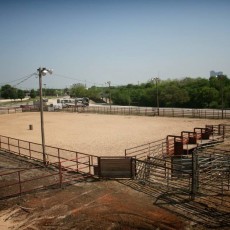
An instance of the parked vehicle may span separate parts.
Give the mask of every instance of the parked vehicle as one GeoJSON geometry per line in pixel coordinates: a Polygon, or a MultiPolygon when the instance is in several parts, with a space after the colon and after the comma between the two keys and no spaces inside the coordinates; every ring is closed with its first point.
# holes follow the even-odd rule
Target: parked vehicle
{"type": "Polygon", "coordinates": [[[70,104],[74,104],[74,100],[70,99],[57,99],[57,104],[61,104],[63,108],[69,107],[70,104]]]}
{"type": "Polygon", "coordinates": [[[86,106],[89,106],[89,98],[85,97],[81,98],[75,98],[75,101],[77,101],[77,103],[81,103],[86,106]]]}
{"type": "Polygon", "coordinates": [[[48,107],[48,111],[57,110],[61,110],[63,108],[61,103],[56,103],[58,104],[50,104],[48,107]]]}
{"type": "Polygon", "coordinates": [[[69,99],[57,99],[57,103],[60,104],[62,104],[63,109],[64,108],[69,107],[82,106],[80,107],[84,106],[88,106],[89,104],[89,98],[85,97],[81,98],[69,99]]]}

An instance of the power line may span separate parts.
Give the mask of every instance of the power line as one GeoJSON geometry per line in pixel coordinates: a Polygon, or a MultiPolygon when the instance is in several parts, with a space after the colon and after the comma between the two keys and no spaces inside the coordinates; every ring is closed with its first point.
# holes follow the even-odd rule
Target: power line
{"type": "Polygon", "coordinates": [[[12,87],[15,87],[26,81],[30,78],[34,76],[34,75],[38,75],[35,73],[34,73],[30,75],[25,79],[21,81],[12,87]]]}
{"type": "Polygon", "coordinates": [[[32,73],[32,74],[19,78],[8,82],[2,83],[0,83],[0,86],[15,82],[16,82],[20,80],[22,80],[20,82],[14,85],[14,87],[22,83],[30,78],[35,75],[36,75],[36,73],[32,73]]]}
{"type": "MultiPolygon", "coordinates": [[[[83,80],[78,78],[67,76],[62,74],[54,73],[54,76],[66,79],[68,79],[80,82],[84,84],[86,84],[86,83],[91,85],[94,86],[102,87],[106,87],[106,82],[104,83],[95,82],[86,80],[83,80]]],[[[8,82],[2,83],[0,83],[0,86],[8,84],[19,81],[21,81],[16,84],[12,86],[15,87],[23,83],[35,75],[37,75],[37,73],[32,73],[32,74],[16,79],[8,82]]],[[[111,86],[120,86],[122,85],[115,84],[111,84],[111,86]]]]}
{"type": "MultiPolygon", "coordinates": [[[[106,83],[107,85],[106,81],[105,83],[94,82],[86,80],[82,80],[77,78],[67,76],[60,74],[55,73],[54,76],[60,77],[66,79],[74,80],[79,82],[86,83],[93,85],[102,86],[100,87],[105,87],[106,83]]],[[[113,84],[111,85],[114,86],[119,86],[121,85],[113,84]]]]}
{"type": "Polygon", "coordinates": [[[104,85],[99,83],[86,80],[82,80],[77,78],[67,76],[60,74],[55,74],[57,73],[53,74],[58,77],[64,78],[67,79],[74,80],[79,82],[86,83],[93,85],[97,84],[98,85],[102,85],[100,86],[104,85]]]}

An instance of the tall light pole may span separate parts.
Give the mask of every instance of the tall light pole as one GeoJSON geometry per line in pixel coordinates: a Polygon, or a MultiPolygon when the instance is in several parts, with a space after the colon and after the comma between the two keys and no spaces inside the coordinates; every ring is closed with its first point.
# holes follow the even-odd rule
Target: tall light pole
{"type": "Polygon", "coordinates": [[[156,92],[157,90],[156,95],[157,111],[157,115],[159,116],[159,98],[158,85],[159,78],[157,77],[151,79],[153,80],[151,81],[155,80],[156,84],[156,92]]]}
{"type": "Polygon", "coordinates": [[[40,111],[41,125],[41,129],[42,145],[43,162],[45,164],[47,164],[47,158],[45,150],[45,142],[44,125],[43,110],[43,106],[42,89],[42,76],[45,76],[47,73],[52,74],[53,71],[45,68],[43,68],[39,67],[41,68],[37,69],[39,77],[39,88],[40,104],[40,111]]]}
{"type": "Polygon", "coordinates": [[[224,92],[223,88],[224,88],[223,82],[224,78],[224,75],[217,75],[218,80],[220,80],[220,84],[221,96],[221,118],[224,119],[224,92]]]}
{"type": "Polygon", "coordinates": [[[46,97],[46,84],[44,84],[44,97],[46,97]]]}
{"type": "Polygon", "coordinates": [[[110,110],[111,112],[111,86],[110,88],[111,84],[111,81],[107,81],[109,82],[105,82],[108,84],[109,88],[109,98],[110,110]]]}

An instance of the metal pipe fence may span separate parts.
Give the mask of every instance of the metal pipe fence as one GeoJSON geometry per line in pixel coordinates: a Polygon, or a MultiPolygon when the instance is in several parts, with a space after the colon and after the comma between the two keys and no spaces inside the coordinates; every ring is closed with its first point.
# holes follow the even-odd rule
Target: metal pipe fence
{"type": "Polygon", "coordinates": [[[147,160],[142,160],[135,158],[132,158],[136,166],[136,170],[134,179],[138,180],[142,184],[150,186],[165,192],[167,194],[171,193],[189,197],[189,199],[206,203],[221,207],[222,206],[230,211],[230,152],[218,149],[208,148],[200,148],[189,155],[179,155],[162,158],[156,157],[147,157],[147,160]]]}
{"type": "MultiPolygon", "coordinates": [[[[108,106],[90,106],[86,107],[79,107],[63,108],[63,111],[70,112],[94,113],[103,114],[125,115],[129,115],[150,116],[156,116],[158,115],[157,110],[157,108],[153,107],[148,107],[116,106],[112,106],[111,108],[108,106]]],[[[159,108],[159,116],[166,117],[182,117],[195,118],[216,119],[222,119],[222,110],[214,109],[197,109],[177,108],[159,108]]],[[[223,118],[226,119],[230,119],[230,110],[224,110],[223,113],[223,118]]]]}
{"type": "Polygon", "coordinates": [[[141,145],[126,149],[125,150],[125,156],[128,157],[133,157],[137,159],[143,160],[146,159],[147,156],[161,156],[165,155],[166,151],[166,144],[165,139],[161,139],[156,141],[151,142],[141,145]]]}
{"type": "Polygon", "coordinates": [[[13,170],[13,172],[0,172],[0,176],[2,180],[0,183],[0,199],[11,197],[17,195],[21,195],[26,192],[30,192],[39,189],[52,186],[60,183],[58,177],[59,179],[59,173],[58,171],[54,171],[48,170],[43,167],[33,167],[35,168],[30,168],[17,170],[13,170]]]}
{"type": "Polygon", "coordinates": [[[2,107],[1,109],[0,107],[0,114],[8,114],[21,113],[22,112],[22,108],[14,107],[5,107],[7,108],[2,107]]]}
{"type": "Polygon", "coordinates": [[[197,194],[199,199],[207,200],[215,204],[217,203],[223,205],[230,207],[230,198],[229,200],[230,194],[230,152],[222,149],[214,148],[198,148],[194,153],[197,159],[197,194]],[[208,199],[211,195],[212,199],[208,199]]]}
{"type": "Polygon", "coordinates": [[[185,170],[182,166],[181,162],[178,157],[173,160],[173,157],[167,157],[163,159],[158,157],[148,157],[147,161],[143,161],[138,159],[135,160],[136,166],[136,174],[135,179],[140,181],[143,183],[162,190],[164,191],[176,193],[181,193],[187,196],[191,197],[192,185],[192,178],[191,159],[190,164],[185,170]]]}
{"type": "MultiPolygon", "coordinates": [[[[158,108],[154,107],[149,107],[127,106],[118,106],[114,105],[110,107],[110,106],[106,105],[102,105],[98,106],[97,105],[93,106],[88,106],[84,107],[80,106],[75,107],[75,106],[64,108],[58,111],[70,112],[89,113],[107,114],[120,115],[127,115],[148,116],[158,116],[158,108]]],[[[222,119],[222,110],[218,109],[199,109],[191,108],[193,109],[187,108],[159,108],[159,116],[166,117],[181,117],[194,118],[217,119],[222,119]]],[[[4,107],[0,108],[0,114],[6,114],[22,112],[34,112],[39,111],[39,107],[35,105],[26,105],[21,108],[15,107],[4,107]]],[[[224,109],[223,112],[223,119],[230,119],[230,109],[224,109]]],[[[44,109],[47,110],[47,108],[44,109]]]]}
{"type": "Polygon", "coordinates": [[[13,154],[17,156],[23,157],[34,160],[40,165],[39,168],[44,173],[40,174],[38,171],[38,167],[34,168],[19,170],[11,170],[6,172],[2,171],[0,172],[0,176],[7,181],[6,177],[13,178],[13,182],[3,184],[2,186],[0,182],[0,197],[5,197],[8,190],[9,191],[13,191],[7,194],[9,195],[21,194],[24,192],[31,191],[40,188],[42,188],[53,185],[60,185],[74,181],[81,180],[86,177],[90,177],[94,176],[94,170],[98,163],[98,157],[91,155],[79,152],[50,146],[46,146],[46,154],[48,161],[48,165],[46,166],[43,165],[43,160],[42,145],[37,143],[21,140],[0,135],[0,150],[6,152],[13,154]],[[33,176],[28,179],[23,179],[24,175],[28,175],[26,174],[36,175],[36,177],[33,176]],[[48,182],[43,182],[44,178],[49,178],[50,183],[48,182]],[[32,173],[33,170],[38,172],[32,173]],[[40,180],[42,184],[39,183],[40,180]]]}
{"type": "MultiPolygon", "coordinates": [[[[46,154],[48,161],[48,163],[53,163],[63,161],[69,162],[71,159],[75,161],[76,165],[80,166],[81,165],[88,166],[82,171],[88,173],[89,173],[93,172],[92,168],[96,163],[97,165],[97,156],[87,154],[79,152],[51,146],[46,145],[46,154]]],[[[17,155],[26,157],[30,159],[38,160],[39,161],[43,161],[43,157],[42,146],[41,144],[22,140],[1,135],[0,136],[0,149],[17,155]]],[[[68,162],[64,164],[67,166],[68,162]]]]}
{"type": "Polygon", "coordinates": [[[133,157],[140,160],[146,160],[148,156],[153,157],[157,156],[161,158],[176,154],[180,156],[183,152],[187,154],[192,152],[189,150],[192,150],[200,145],[209,144],[213,144],[224,141],[224,138],[230,136],[230,125],[226,124],[221,124],[217,125],[207,125],[202,128],[196,128],[192,131],[182,131],[180,136],[169,135],[164,139],[162,139],[137,146],[131,148],[125,149],[125,156],[133,157]]]}

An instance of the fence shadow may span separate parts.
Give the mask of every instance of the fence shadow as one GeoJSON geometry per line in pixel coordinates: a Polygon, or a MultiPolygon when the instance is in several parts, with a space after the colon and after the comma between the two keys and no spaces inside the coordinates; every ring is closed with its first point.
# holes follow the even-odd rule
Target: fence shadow
{"type": "Polygon", "coordinates": [[[163,188],[158,188],[145,183],[141,181],[133,180],[118,180],[118,182],[138,191],[146,194],[154,199],[153,205],[156,205],[166,210],[174,213],[194,223],[194,225],[201,225],[207,228],[212,229],[230,227],[230,212],[229,207],[224,207],[222,204],[221,209],[219,208],[210,207],[201,201],[193,201],[189,198],[189,194],[178,192],[170,192],[163,188]]]}

